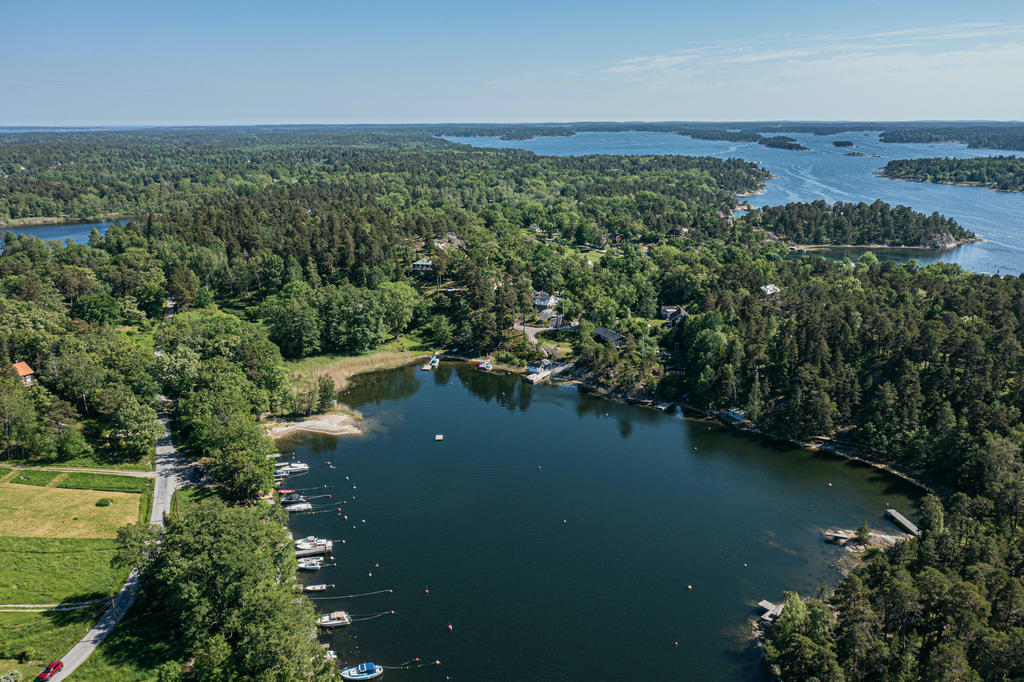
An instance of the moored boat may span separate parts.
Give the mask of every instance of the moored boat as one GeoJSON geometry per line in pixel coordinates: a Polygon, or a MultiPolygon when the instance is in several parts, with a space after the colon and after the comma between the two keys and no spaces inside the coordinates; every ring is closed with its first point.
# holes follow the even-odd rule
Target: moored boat
{"type": "Polygon", "coordinates": [[[314,584],[312,585],[308,585],[303,587],[303,591],[308,592],[322,592],[328,589],[329,585],[325,584],[314,584]]]}
{"type": "Polygon", "coordinates": [[[307,502],[301,502],[295,504],[287,505],[283,507],[286,511],[291,512],[303,512],[312,510],[312,505],[307,502]]]}
{"type": "Polygon", "coordinates": [[[340,673],[341,677],[346,680],[367,680],[379,678],[383,675],[384,671],[383,667],[372,662],[367,662],[349,668],[343,669],[340,673]]]}
{"type": "Polygon", "coordinates": [[[284,504],[298,503],[305,502],[306,500],[305,496],[295,493],[289,493],[281,496],[281,503],[284,504]]]}
{"type": "Polygon", "coordinates": [[[342,627],[350,625],[352,620],[348,613],[344,611],[336,611],[319,617],[316,622],[319,627],[326,628],[342,627]]]}
{"type": "Polygon", "coordinates": [[[298,569],[303,570],[318,570],[323,567],[324,563],[322,559],[318,558],[301,558],[303,559],[298,559],[297,564],[298,569]]]}

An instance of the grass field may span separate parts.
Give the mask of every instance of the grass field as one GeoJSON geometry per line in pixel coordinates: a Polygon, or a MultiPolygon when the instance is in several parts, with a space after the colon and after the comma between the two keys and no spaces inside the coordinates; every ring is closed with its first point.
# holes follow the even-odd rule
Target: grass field
{"type": "Polygon", "coordinates": [[[110,561],[115,551],[115,541],[111,539],[89,539],[25,537],[0,537],[0,604],[43,604],[84,601],[109,596],[118,590],[128,574],[127,570],[110,568],[110,561]]]}
{"type": "Polygon", "coordinates": [[[140,495],[132,493],[46,488],[5,483],[0,483],[0,536],[72,538],[114,538],[119,527],[138,521],[141,499],[140,495]],[[96,502],[102,498],[113,499],[111,506],[97,507],[96,502]]]}
{"type": "Polygon", "coordinates": [[[98,606],[97,610],[85,609],[73,611],[44,613],[0,613],[0,674],[15,670],[20,671],[24,680],[32,680],[46,664],[59,658],[69,650],[71,646],[87,632],[99,610],[107,605],[98,606]]]}
{"type": "Polygon", "coordinates": [[[63,489],[83,489],[103,491],[142,493],[151,485],[149,479],[129,476],[121,476],[113,474],[102,474],[82,472],[71,472],[55,487],[63,489]]]}
{"type": "Polygon", "coordinates": [[[54,471],[26,469],[24,470],[16,470],[16,472],[9,480],[10,483],[38,486],[46,486],[58,476],[62,472],[54,471]]]}
{"type": "Polygon", "coordinates": [[[14,470],[13,469],[6,467],[0,467],[0,479],[2,479],[12,472],[14,470]]]}
{"type": "Polygon", "coordinates": [[[167,627],[160,617],[146,612],[145,604],[137,602],[125,619],[98,648],[85,664],[76,671],[74,679],[86,682],[137,682],[156,679],[156,667],[165,661],[181,657],[182,653],[174,644],[173,639],[167,636],[167,627]]]}
{"type": "Polygon", "coordinates": [[[344,390],[350,377],[360,373],[397,367],[431,354],[435,350],[427,346],[416,335],[405,335],[401,339],[392,341],[366,353],[354,356],[334,355],[321,355],[285,362],[294,384],[301,388],[308,388],[313,385],[318,376],[327,375],[332,377],[339,391],[344,390]]]}

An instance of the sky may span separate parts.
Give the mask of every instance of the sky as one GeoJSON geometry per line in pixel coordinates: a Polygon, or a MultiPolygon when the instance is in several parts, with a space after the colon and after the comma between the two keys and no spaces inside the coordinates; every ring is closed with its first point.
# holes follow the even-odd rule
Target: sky
{"type": "Polygon", "coordinates": [[[1024,118],[1024,3],[1019,0],[885,0],[760,0],[535,2],[307,1],[220,0],[160,2],[109,0],[39,1],[0,0],[0,125],[192,125],[306,123],[518,122],[658,120],[1007,120],[1024,118]]]}

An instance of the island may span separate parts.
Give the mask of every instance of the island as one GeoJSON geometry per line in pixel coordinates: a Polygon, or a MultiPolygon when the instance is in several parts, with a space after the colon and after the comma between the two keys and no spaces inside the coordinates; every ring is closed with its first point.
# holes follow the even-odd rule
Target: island
{"type": "Polygon", "coordinates": [[[854,142],[847,140],[839,140],[831,142],[834,147],[854,147],[854,142]]]}
{"type": "Polygon", "coordinates": [[[794,138],[786,136],[774,136],[757,140],[759,144],[771,148],[799,151],[806,151],[810,149],[802,145],[794,138]]]}
{"type": "Polygon", "coordinates": [[[821,199],[810,203],[790,203],[785,205],[763,207],[744,216],[743,221],[752,226],[763,228],[778,238],[789,240],[800,246],[852,246],[950,248],[975,240],[977,235],[965,229],[954,220],[935,213],[928,216],[901,205],[894,207],[880,200],[870,203],[841,203],[829,204],[821,199]]]}
{"type": "Polygon", "coordinates": [[[881,174],[885,177],[896,180],[983,187],[1008,192],[1024,192],[1024,158],[1013,156],[996,156],[961,159],[948,157],[893,160],[887,163],[881,174]]]}

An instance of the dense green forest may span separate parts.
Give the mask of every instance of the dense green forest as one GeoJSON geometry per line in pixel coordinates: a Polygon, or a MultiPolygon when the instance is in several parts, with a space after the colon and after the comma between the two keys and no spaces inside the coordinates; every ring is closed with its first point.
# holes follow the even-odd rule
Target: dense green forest
{"type": "Polygon", "coordinates": [[[1009,156],[997,156],[966,159],[946,158],[931,158],[896,160],[889,161],[884,169],[883,174],[889,178],[922,182],[976,185],[1004,191],[1024,192],[1024,158],[1009,156]]]}
{"type": "MultiPolygon", "coordinates": [[[[926,679],[941,655],[962,661],[989,680],[1020,674],[1006,658],[981,659],[989,629],[960,627],[961,594],[977,601],[976,622],[1005,634],[1020,615],[1000,594],[1022,590],[1020,541],[1024,494],[1019,447],[1024,443],[1024,286],[1018,278],[971,274],[954,266],[880,263],[868,254],[855,263],[792,257],[776,237],[825,243],[924,243],[936,235],[970,236],[952,221],[883,204],[791,204],[732,219],[736,194],[756,190],[767,172],[741,160],[605,156],[546,158],[522,151],[473,149],[436,139],[431,132],[388,134],[299,127],[19,135],[0,141],[0,204],[8,217],[118,213],[127,218],[84,246],[6,235],[0,260],[0,346],[9,361],[25,360],[37,370],[39,386],[24,391],[12,376],[0,381],[0,446],[7,457],[42,461],[131,456],[152,441],[158,390],[170,398],[184,448],[219,480],[228,499],[246,500],[270,487],[269,442],[256,418],[299,411],[313,399],[290,387],[282,358],[363,351],[404,333],[522,363],[536,353],[511,326],[514,318],[534,316],[531,290],[558,292],[562,314],[579,325],[571,334],[582,378],[628,395],[655,395],[707,409],[741,406],[758,427],[791,439],[830,436],[971,497],[967,516],[961,498],[950,499],[948,530],[972,521],[972,536],[944,534],[942,559],[929,559],[928,536],[872,560],[857,574],[874,615],[863,635],[878,646],[857,648],[859,659],[839,652],[862,602],[837,596],[828,605],[795,606],[789,629],[773,635],[771,656],[794,680],[808,657],[854,679],[898,679],[875,671],[911,670],[904,679],[926,679]],[[948,579],[950,597],[914,597],[930,625],[888,612],[908,568],[929,561],[948,579]],[[672,329],[655,323],[659,305],[682,305],[689,315],[672,329]],[[620,347],[594,338],[593,325],[609,326],[625,336],[620,347]],[[182,312],[164,322],[165,298],[173,296],[182,312]],[[430,258],[430,272],[413,273],[412,262],[430,258]],[[986,582],[1001,569],[1005,583],[986,582]]],[[[183,604],[169,616],[184,650],[248,679],[253,653],[244,634],[206,623],[209,640],[193,639],[183,604]]],[[[156,589],[177,587],[176,563],[148,568],[156,589]]],[[[182,527],[182,545],[203,553],[207,540],[182,527]]],[[[222,519],[209,517],[212,535],[222,519]]]]}
{"type": "Polygon", "coordinates": [[[863,202],[856,204],[839,202],[831,205],[821,199],[811,203],[792,203],[780,206],[772,206],[750,211],[743,220],[750,225],[764,227],[776,235],[800,244],[920,246],[926,247],[951,246],[975,238],[974,234],[966,230],[955,221],[935,213],[928,217],[905,206],[892,207],[880,200],[868,204],[863,202]]]}

